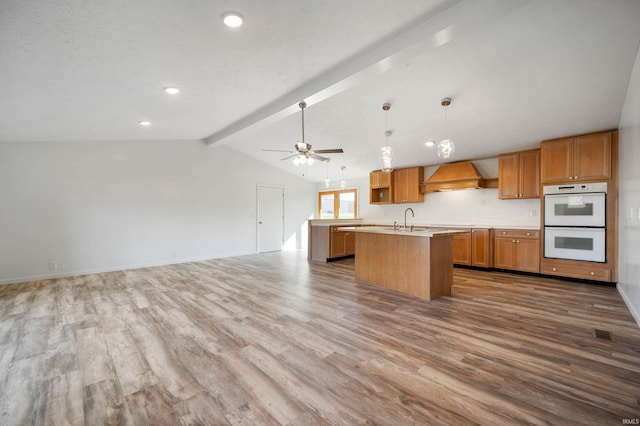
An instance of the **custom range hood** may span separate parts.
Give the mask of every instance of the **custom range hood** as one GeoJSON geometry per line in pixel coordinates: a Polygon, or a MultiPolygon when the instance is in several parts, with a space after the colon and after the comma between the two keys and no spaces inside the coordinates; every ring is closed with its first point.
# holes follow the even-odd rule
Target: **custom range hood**
{"type": "Polygon", "coordinates": [[[485,180],[480,174],[474,164],[470,162],[455,163],[442,165],[424,182],[420,185],[421,192],[427,192],[446,191],[468,189],[476,189],[490,187],[485,180]]]}

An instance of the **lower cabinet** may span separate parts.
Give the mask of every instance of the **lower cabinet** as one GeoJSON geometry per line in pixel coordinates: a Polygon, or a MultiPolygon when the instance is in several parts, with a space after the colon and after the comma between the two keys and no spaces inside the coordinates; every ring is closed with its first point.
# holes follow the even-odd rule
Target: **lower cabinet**
{"type": "Polygon", "coordinates": [[[337,229],[344,226],[360,226],[352,224],[344,225],[316,226],[310,226],[310,237],[308,259],[313,261],[326,262],[331,259],[347,256],[355,254],[355,232],[339,230],[337,229]]]}
{"type": "Polygon", "coordinates": [[[332,225],[330,235],[330,258],[336,258],[355,254],[355,233],[353,232],[336,230],[339,227],[333,227],[332,225]]]}
{"type": "Polygon", "coordinates": [[[491,248],[490,229],[473,228],[475,229],[470,229],[463,233],[458,234],[454,234],[453,241],[454,248],[453,261],[454,264],[489,268],[491,266],[491,248]]]}
{"type": "Polygon", "coordinates": [[[536,273],[540,273],[540,232],[536,230],[494,229],[494,245],[493,243],[494,256],[493,267],[500,269],[513,270],[536,273]]]}
{"type": "Polygon", "coordinates": [[[612,269],[604,265],[594,264],[590,265],[586,264],[588,262],[578,262],[581,264],[574,264],[570,261],[549,260],[545,259],[541,267],[541,273],[544,274],[558,276],[607,282],[611,281],[612,269]]]}

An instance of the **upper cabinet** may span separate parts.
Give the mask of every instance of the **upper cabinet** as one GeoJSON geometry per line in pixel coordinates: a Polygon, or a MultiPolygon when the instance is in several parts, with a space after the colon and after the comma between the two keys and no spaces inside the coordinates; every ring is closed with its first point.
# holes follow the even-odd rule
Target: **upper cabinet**
{"type": "Polygon", "coordinates": [[[535,150],[525,151],[508,154],[503,154],[499,156],[499,199],[513,199],[536,198],[540,198],[540,150],[535,150]]]}
{"type": "Polygon", "coordinates": [[[380,170],[378,171],[374,171],[370,173],[370,204],[388,204],[393,203],[392,172],[384,172],[380,170]]]}
{"type": "Polygon", "coordinates": [[[541,142],[541,180],[543,184],[550,183],[565,183],[569,181],[583,181],[606,180],[611,179],[612,161],[611,152],[613,132],[603,132],[594,134],[541,142]]]}
{"type": "Polygon", "coordinates": [[[420,184],[424,177],[424,167],[420,166],[398,169],[393,171],[393,199],[394,203],[419,203],[424,202],[424,194],[420,192],[420,184]]]}

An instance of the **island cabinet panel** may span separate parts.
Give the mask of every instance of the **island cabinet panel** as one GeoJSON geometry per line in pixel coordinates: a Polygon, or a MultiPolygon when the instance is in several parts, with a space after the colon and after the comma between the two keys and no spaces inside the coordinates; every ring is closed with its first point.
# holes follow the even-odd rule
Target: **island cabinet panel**
{"type": "Polygon", "coordinates": [[[536,230],[496,229],[494,232],[494,239],[493,246],[494,254],[493,267],[500,269],[513,270],[536,273],[540,272],[540,232],[536,230]]]}
{"type": "Polygon", "coordinates": [[[612,141],[617,132],[602,132],[592,134],[542,142],[541,147],[541,169],[542,173],[541,180],[543,184],[552,183],[565,183],[573,181],[578,182],[600,180],[609,180],[612,176],[612,141]]]}
{"type": "Polygon", "coordinates": [[[535,150],[525,151],[508,154],[499,155],[499,182],[498,186],[500,199],[515,199],[540,198],[540,150],[535,150]]]}
{"type": "Polygon", "coordinates": [[[378,170],[370,173],[370,204],[389,204],[393,203],[393,199],[392,172],[385,172],[378,170]]]}
{"type": "Polygon", "coordinates": [[[394,203],[419,203],[424,202],[424,193],[420,193],[420,184],[424,177],[424,167],[419,166],[394,170],[392,174],[393,176],[393,197],[394,203]]]}
{"type": "Polygon", "coordinates": [[[360,281],[375,284],[389,289],[429,300],[450,295],[453,280],[452,257],[453,241],[451,235],[432,237],[423,237],[357,232],[356,239],[355,278],[360,281]]]}

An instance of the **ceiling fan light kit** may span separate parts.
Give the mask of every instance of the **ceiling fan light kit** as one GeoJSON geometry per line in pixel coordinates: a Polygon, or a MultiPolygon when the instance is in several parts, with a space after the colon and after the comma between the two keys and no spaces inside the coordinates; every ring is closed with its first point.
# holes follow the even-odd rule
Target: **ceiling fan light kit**
{"type": "Polygon", "coordinates": [[[281,159],[281,161],[293,158],[292,163],[296,166],[305,164],[311,166],[317,161],[322,161],[326,162],[331,160],[327,157],[322,156],[318,154],[333,154],[345,152],[341,148],[320,150],[312,150],[312,145],[305,142],[304,123],[304,111],[307,106],[306,101],[301,101],[298,105],[301,110],[302,132],[302,142],[298,142],[294,144],[294,151],[290,151],[267,149],[263,149],[263,151],[284,152],[293,153],[291,155],[281,159]]]}

